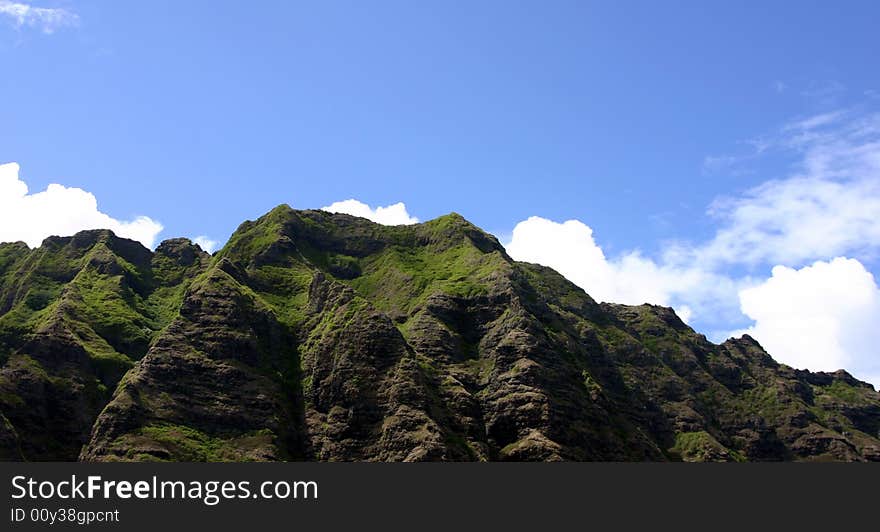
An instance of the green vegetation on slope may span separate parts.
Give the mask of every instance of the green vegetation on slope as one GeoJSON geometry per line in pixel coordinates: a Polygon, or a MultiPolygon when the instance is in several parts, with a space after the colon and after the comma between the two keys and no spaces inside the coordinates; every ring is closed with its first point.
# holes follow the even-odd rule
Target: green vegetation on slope
{"type": "Polygon", "coordinates": [[[664,307],[600,304],[550,268],[513,262],[496,240],[454,213],[417,225],[388,227],[347,215],[294,210],[283,204],[259,219],[243,223],[213,258],[184,239],[167,240],[153,252],[107,231],[87,231],[68,238],[51,237],[36,251],[19,244],[0,244],[0,452],[28,459],[167,460],[674,460],[697,461],[790,460],[880,460],[880,395],[845,373],[808,373],[778,364],[750,337],[713,345],[664,307]]]}

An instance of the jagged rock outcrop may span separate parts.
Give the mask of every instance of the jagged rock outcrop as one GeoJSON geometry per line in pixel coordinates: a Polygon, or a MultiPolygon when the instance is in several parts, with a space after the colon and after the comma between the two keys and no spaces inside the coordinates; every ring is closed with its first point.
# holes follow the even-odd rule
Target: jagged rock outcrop
{"type": "Polygon", "coordinates": [[[0,459],[54,460],[629,460],[745,461],[750,460],[880,460],[880,394],[845,373],[809,373],[778,364],[748,335],[716,346],[689,328],[667,307],[599,304],[552,269],[512,261],[498,241],[455,214],[417,225],[386,227],[352,216],[279,207],[256,221],[245,222],[213,258],[185,239],[166,240],[153,252],[104,231],[88,231],[69,238],[50,238],[36,251],[21,244],[0,244],[0,459]]]}
{"type": "MultiPolygon", "coordinates": [[[[30,250],[22,243],[0,245],[0,402],[0,410],[10,424],[22,457],[29,460],[74,460],[88,439],[97,416],[109,401],[119,380],[146,352],[153,338],[171,319],[186,286],[196,272],[207,266],[210,256],[189,243],[197,257],[187,264],[166,255],[164,243],[154,254],[136,242],[118,238],[108,231],[84,231],[72,237],[49,237],[39,249],[30,250]],[[176,276],[180,270],[190,274],[176,276]]],[[[15,457],[16,452],[8,448],[1,452],[15,457]]]]}

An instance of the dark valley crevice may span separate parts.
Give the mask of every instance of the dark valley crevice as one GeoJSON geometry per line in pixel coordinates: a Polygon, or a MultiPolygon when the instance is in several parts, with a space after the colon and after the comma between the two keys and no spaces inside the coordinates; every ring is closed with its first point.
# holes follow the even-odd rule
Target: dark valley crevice
{"type": "Polygon", "coordinates": [[[72,237],[50,237],[36,250],[19,243],[0,244],[0,460],[182,460],[187,461],[362,460],[379,461],[476,460],[755,461],[778,460],[880,461],[880,394],[845,372],[813,373],[780,365],[749,336],[714,345],[688,327],[668,307],[601,304],[550,268],[512,261],[496,239],[455,214],[412,226],[383,226],[352,216],[278,207],[259,219],[243,223],[222,250],[211,256],[184,238],[165,241],[154,252],[106,231],[84,231],[72,237]]]}

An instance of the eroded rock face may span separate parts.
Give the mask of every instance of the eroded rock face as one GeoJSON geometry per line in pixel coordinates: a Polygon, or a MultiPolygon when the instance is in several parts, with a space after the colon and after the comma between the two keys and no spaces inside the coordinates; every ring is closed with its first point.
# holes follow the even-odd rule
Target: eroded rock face
{"type": "Polygon", "coordinates": [[[151,342],[177,311],[178,300],[194,275],[208,265],[209,257],[197,247],[186,241],[194,258],[187,264],[181,264],[159,252],[154,254],[136,242],[118,238],[108,231],[84,231],[72,237],[50,237],[38,249],[30,250],[23,244],[0,244],[0,410],[10,426],[11,438],[0,435],[0,453],[29,460],[75,460],[88,440],[97,416],[112,397],[113,391],[122,377],[147,350],[151,342]],[[189,274],[167,279],[168,273],[179,270],[189,274]]]}
{"type": "Polygon", "coordinates": [[[69,239],[50,239],[37,251],[20,244],[0,244],[0,456],[7,459],[160,460],[677,460],[700,461],[785,460],[880,460],[880,395],[846,373],[808,373],[778,364],[749,336],[714,345],[685,325],[669,308],[599,304],[551,269],[512,261],[495,239],[454,214],[413,226],[385,227],[359,218],[280,206],[258,220],[242,224],[224,248],[212,258],[183,238],[164,242],[152,253],[105,231],[82,233],[69,239]]]}

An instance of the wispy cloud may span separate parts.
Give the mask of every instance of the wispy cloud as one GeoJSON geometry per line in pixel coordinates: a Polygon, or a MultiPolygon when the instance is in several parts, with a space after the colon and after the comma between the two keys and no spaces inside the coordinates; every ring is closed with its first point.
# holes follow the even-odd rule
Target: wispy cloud
{"type": "Polygon", "coordinates": [[[791,122],[764,140],[769,149],[796,154],[798,162],[792,175],[767,181],[736,197],[719,198],[710,206],[709,213],[721,223],[713,240],[696,250],[694,257],[702,263],[784,264],[794,266],[803,265],[810,261],[830,258],[843,254],[853,254],[865,258],[873,257],[880,249],[880,113],[858,113],[852,109],[821,114],[791,122]]]}
{"type": "MultiPolygon", "coordinates": [[[[837,123],[848,114],[848,110],[840,109],[833,111],[814,115],[804,118],[794,120],[782,126],[781,130],[783,133],[790,132],[812,132],[819,128],[837,123]]],[[[780,142],[784,142],[785,139],[780,139],[780,142]]]]}
{"type": "MultiPolygon", "coordinates": [[[[714,235],[701,242],[667,242],[655,258],[636,250],[608,256],[594,236],[592,228],[578,219],[559,222],[536,216],[523,220],[503,239],[509,255],[518,260],[539,263],[555,269],[600,301],[634,304],[649,303],[672,306],[682,318],[718,340],[746,332],[759,339],[776,359],[799,368],[828,371],[844,367],[859,377],[880,386],[880,361],[875,348],[880,338],[876,324],[880,317],[880,288],[865,265],[880,253],[880,114],[857,109],[843,109],[795,119],[756,140],[742,143],[750,148],[746,154],[705,159],[704,171],[747,165],[757,174],[764,156],[785,154],[797,162],[786,174],[775,176],[736,196],[717,198],[706,212],[716,222],[714,235]]],[[[369,218],[382,224],[415,223],[403,203],[374,209],[358,200],[347,200],[323,208],[369,218]]]]}
{"type": "Polygon", "coordinates": [[[10,21],[16,28],[30,27],[39,29],[46,34],[50,34],[63,27],[75,26],[79,24],[79,16],[71,11],[61,8],[55,8],[37,7],[30,4],[5,0],[0,0],[0,15],[10,21]]]}
{"type": "Polygon", "coordinates": [[[719,155],[717,156],[709,155],[704,158],[702,168],[704,174],[714,174],[726,171],[730,171],[737,163],[741,162],[741,157],[732,155],[719,155]]]}
{"type": "Polygon", "coordinates": [[[834,79],[829,81],[814,81],[810,83],[801,91],[801,95],[804,99],[806,103],[823,107],[835,106],[839,104],[846,91],[846,86],[834,79]]]}
{"type": "Polygon", "coordinates": [[[560,223],[537,217],[518,223],[506,247],[512,257],[553,267],[599,300],[626,303],[651,303],[673,306],[682,316],[718,338],[735,323],[753,322],[748,332],[766,345],[775,358],[796,367],[832,371],[843,366],[880,385],[880,364],[874,348],[877,342],[876,320],[880,318],[880,293],[871,273],[862,265],[880,255],[880,114],[847,109],[805,117],[786,124],[762,138],[744,156],[708,158],[703,166],[709,169],[748,163],[759,171],[762,154],[790,155],[797,163],[787,175],[775,176],[736,196],[718,198],[708,207],[708,215],[716,221],[715,234],[704,242],[667,244],[658,258],[647,257],[636,251],[608,258],[594,238],[592,228],[575,219],[560,223]]]}

